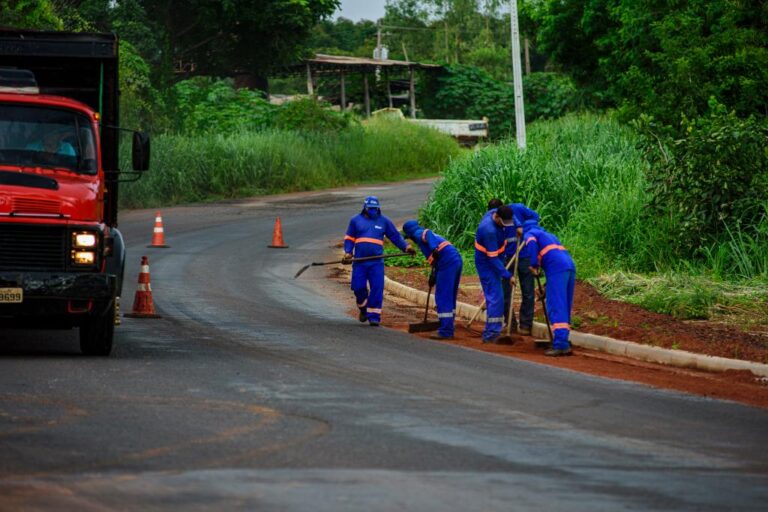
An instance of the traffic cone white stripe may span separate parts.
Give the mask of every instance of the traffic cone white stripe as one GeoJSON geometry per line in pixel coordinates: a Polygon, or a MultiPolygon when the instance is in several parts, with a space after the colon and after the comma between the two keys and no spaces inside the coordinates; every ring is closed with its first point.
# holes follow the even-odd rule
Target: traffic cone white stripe
{"type": "Polygon", "coordinates": [[[149,272],[149,266],[147,265],[142,265],[140,269],[140,273],[148,274],[149,272]]]}
{"type": "Polygon", "coordinates": [[[151,292],[151,284],[147,283],[140,283],[138,284],[137,285],[137,291],[146,292],[151,292]]]}
{"type": "Polygon", "coordinates": [[[160,233],[164,232],[164,228],[162,227],[155,227],[154,230],[155,233],[160,233]]]}

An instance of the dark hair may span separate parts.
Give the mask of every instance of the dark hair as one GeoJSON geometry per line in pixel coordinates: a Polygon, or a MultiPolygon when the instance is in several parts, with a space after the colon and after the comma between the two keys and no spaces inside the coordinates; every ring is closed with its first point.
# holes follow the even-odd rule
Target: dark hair
{"type": "Polygon", "coordinates": [[[487,209],[490,210],[496,209],[500,207],[504,204],[500,199],[496,198],[493,198],[489,200],[487,209]]]}
{"type": "Polygon", "coordinates": [[[498,214],[501,219],[507,221],[512,219],[513,217],[513,210],[508,206],[501,206],[496,209],[496,213],[498,214]]]}

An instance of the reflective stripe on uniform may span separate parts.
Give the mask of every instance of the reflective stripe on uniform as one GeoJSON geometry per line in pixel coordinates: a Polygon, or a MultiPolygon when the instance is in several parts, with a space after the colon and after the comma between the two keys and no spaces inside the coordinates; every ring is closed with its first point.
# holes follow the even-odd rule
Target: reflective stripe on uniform
{"type": "Polygon", "coordinates": [[[368,299],[365,299],[362,303],[358,303],[357,305],[360,309],[361,308],[365,307],[368,301],[368,299]]]}
{"type": "Polygon", "coordinates": [[[355,240],[355,244],[364,242],[367,243],[372,243],[374,244],[383,246],[384,244],[383,240],[373,238],[361,237],[363,238],[358,238],[355,240]]]}
{"type": "Polygon", "coordinates": [[[541,250],[538,255],[538,261],[540,265],[542,263],[541,262],[544,256],[549,252],[553,250],[560,250],[565,251],[566,249],[564,246],[556,244],[551,244],[546,246],[542,249],[541,250]]]}
{"type": "Polygon", "coordinates": [[[479,251],[485,254],[489,257],[496,257],[505,252],[506,246],[506,240],[498,250],[494,251],[489,251],[484,247],[476,241],[475,242],[474,247],[479,251]]]}
{"type": "Polygon", "coordinates": [[[438,318],[452,318],[454,317],[454,313],[452,312],[448,312],[450,313],[438,313],[438,318]]]}
{"type": "Polygon", "coordinates": [[[570,324],[568,323],[562,322],[564,323],[554,323],[552,324],[552,328],[553,330],[562,329],[570,330],[570,324]]]}
{"type": "Polygon", "coordinates": [[[354,242],[353,243],[357,240],[355,238],[349,235],[346,235],[344,238],[345,242],[347,240],[354,242]]]}
{"type": "Polygon", "coordinates": [[[428,230],[429,231],[428,229],[424,229],[421,236],[422,242],[426,242],[426,238],[428,230]]]}
{"type": "MultiPolygon", "coordinates": [[[[443,241],[436,249],[436,251],[439,252],[443,250],[443,249],[448,246],[452,244],[451,243],[447,241],[443,241]]],[[[429,255],[431,256],[427,259],[428,263],[432,263],[433,259],[433,255],[429,255]]]]}
{"type": "Polygon", "coordinates": [[[382,309],[380,308],[368,308],[367,311],[369,313],[377,314],[381,314],[382,313],[382,309]]]}
{"type": "Polygon", "coordinates": [[[487,323],[503,323],[504,319],[503,315],[502,317],[491,317],[487,318],[487,323]]]}

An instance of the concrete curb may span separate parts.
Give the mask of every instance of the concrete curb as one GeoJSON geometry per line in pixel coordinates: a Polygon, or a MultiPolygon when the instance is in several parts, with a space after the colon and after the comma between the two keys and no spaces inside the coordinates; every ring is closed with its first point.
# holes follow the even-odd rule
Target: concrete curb
{"type": "MultiPolygon", "coordinates": [[[[570,338],[573,345],[580,347],[647,362],[663,364],[671,366],[715,372],[721,372],[729,370],[748,370],[757,376],[768,377],[768,364],[758,363],[692,353],[680,350],[673,350],[624,341],[597,335],[572,331],[570,338]]],[[[393,295],[400,297],[421,306],[426,304],[427,293],[407,286],[385,277],[385,290],[393,295]]],[[[458,301],[456,312],[458,317],[469,319],[477,312],[478,307],[463,303],[458,301]]],[[[547,338],[547,329],[545,324],[535,322],[533,328],[533,335],[540,338],[547,338]]],[[[481,312],[476,321],[482,322],[485,318],[485,313],[481,312]]]]}

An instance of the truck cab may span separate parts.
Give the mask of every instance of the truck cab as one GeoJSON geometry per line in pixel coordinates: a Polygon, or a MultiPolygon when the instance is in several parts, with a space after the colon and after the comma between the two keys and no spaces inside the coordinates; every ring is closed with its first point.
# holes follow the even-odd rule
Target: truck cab
{"type": "MultiPolygon", "coordinates": [[[[118,41],[114,35],[0,30],[0,327],[79,328],[81,352],[88,355],[108,355],[112,350],[115,325],[119,318],[119,299],[122,288],[125,251],[122,236],[117,227],[117,202],[119,178],[118,41]]],[[[142,171],[148,168],[149,141],[144,135],[134,134],[133,156],[135,170],[142,171]]]]}

